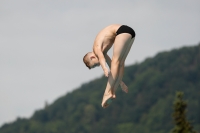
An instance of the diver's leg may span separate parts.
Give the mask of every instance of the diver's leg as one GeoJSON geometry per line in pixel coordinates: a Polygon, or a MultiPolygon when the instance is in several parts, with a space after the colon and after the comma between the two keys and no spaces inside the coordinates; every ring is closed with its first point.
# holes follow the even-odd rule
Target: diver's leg
{"type": "MultiPolygon", "coordinates": [[[[102,106],[105,107],[107,107],[107,100],[108,100],[112,99],[116,97],[115,94],[116,87],[118,87],[123,75],[123,72],[121,72],[122,75],[120,76],[120,67],[125,67],[124,66],[124,62],[127,55],[126,52],[129,51],[129,45],[132,39],[131,40],[131,35],[127,33],[123,33],[116,36],[114,44],[113,56],[111,64],[111,70],[108,78],[108,82],[106,88],[102,102],[102,106]]],[[[125,68],[121,68],[123,69],[125,68]]]]}
{"type": "MultiPolygon", "coordinates": [[[[124,72],[125,61],[128,54],[134,41],[134,38],[132,38],[130,42],[127,47],[128,47],[126,50],[122,60],[123,65],[120,66],[120,71],[119,76],[120,86],[122,90],[126,93],[128,93],[128,88],[125,84],[125,83],[122,82],[122,80],[124,72]]],[[[117,89],[119,85],[115,84],[116,86],[113,88],[117,89]]]]}

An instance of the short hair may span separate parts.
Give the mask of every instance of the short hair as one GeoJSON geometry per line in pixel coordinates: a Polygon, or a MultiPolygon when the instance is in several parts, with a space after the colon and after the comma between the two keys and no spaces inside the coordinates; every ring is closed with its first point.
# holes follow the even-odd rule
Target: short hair
{"type": "Polygon", "coordinates": [[[88,52],[83,58],[83,62],[85,63],[86,67],[89,67],[87,68],[91,69],[91,66],[90,68],[89,63],[87,59],[87,58],[89,54],[90,53],[92,52],[88,52]]]}

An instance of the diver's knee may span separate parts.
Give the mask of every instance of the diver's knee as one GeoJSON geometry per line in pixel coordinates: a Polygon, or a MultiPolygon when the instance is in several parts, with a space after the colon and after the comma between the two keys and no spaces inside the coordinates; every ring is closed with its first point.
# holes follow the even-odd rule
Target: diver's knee
{"type": "Polygon", "coordinates": [[[122,60],[112,60],[111,67],[113,65],[121,67],[125,66],[124,65],[124,61],[122,60]]]}

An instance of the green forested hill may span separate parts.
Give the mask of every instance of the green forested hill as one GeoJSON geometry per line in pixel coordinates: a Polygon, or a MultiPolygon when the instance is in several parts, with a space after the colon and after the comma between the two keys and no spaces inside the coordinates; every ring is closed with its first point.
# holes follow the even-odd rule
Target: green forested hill
{"type": "Polygon", "coordinates": [[[79,88],[58,99],[52,104],[47,106],[43,109],[36,111],[30,119],[19,118],[13,123],[3,125],[0,129],[0,133],[169,133],[174,126],[172,116],[172,108],[176,90],[184,92],[184,98],[188,103],[187,119],[191,122],[197,132],[200,132],[200,44],[192,47],[185,47],[167,52],[163,52],[156,55],[155,57],[146,59],[144,62],[126,67],[125,70],[124,81],[130,89],[128,94],[123,93],[120,88],[117,91],[117,98],[108,108],[104,109],[101,106],[101,102],[107,80],[104,76],[100,78],[84,84],[79,88]]]}

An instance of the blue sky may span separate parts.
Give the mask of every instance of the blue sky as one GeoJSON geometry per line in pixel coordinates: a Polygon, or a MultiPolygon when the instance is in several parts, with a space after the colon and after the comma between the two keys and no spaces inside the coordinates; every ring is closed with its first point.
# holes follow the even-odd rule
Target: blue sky
{"type": "MultiPolygon", "coordinates": [[[[150,1],[144,0],[128,0],[118,1],[112,0],[108,1],[104,0],[99,1],[93,0],[56,0],[1,0],[0,3],[0,93],[0,125],[14,121],[18,117],[24,117],[29,118],[35,110],[44,108],[45,101],[51,104],[54,100],[72,90],[77,88],[83,83],[87,82],[103,75],[102,69],[98,68],[89,71],[82,62],[82,58],[86,52],[91,51],[94,39],[99,31],[106,26],[114,23],[121,24],[125,24],[131,26],[136,32],[136,38],[125,64],[128,65],[143,61],[146,57],[152,57],[159,52],[179,48],[183,46],[197,45],[200,41],[200,7],[200,0],[172,0],[164,1],[154,0],[150,1]]],[[[112,55],[112,48],[108,54],[112,55]]]]}

